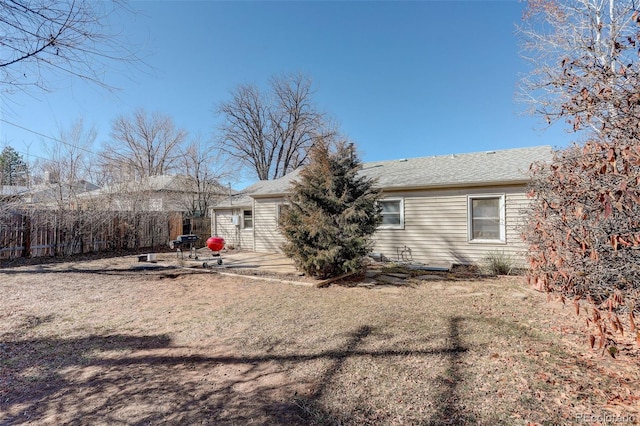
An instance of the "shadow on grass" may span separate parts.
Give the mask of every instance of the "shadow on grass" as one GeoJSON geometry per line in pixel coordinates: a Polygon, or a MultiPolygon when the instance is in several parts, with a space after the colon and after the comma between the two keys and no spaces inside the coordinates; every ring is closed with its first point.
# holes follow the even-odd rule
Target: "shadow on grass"
{"type": "Polygon", "coordinates": [[[278,383],[269,381],[269,376],[279,374],[278,368],[265,368],[260,359],[190,356],[171,344],[171,339],[165,335],[134,336],[118,335],[92,336],[66,339],[50,338],[9,341],[3,340],[0,344],[2,359],[0,366],[0,424],[67,424],[74,425],[98,423],[105,424],[244,424],[248,423],[269,424],[293,424],[303,422],[294,404],[284,404],[276,398],[278,383]],[[218,376],[213,380],[207,380],[211,375],[218,376]],[[216,374],[221,365],[226,368],[216,374]],[[158,352],[164,355],[149,355],[158,352]]]}
{"type": "Polygon", "coordinates": [[[32,257],[19,257],[8,259],[0,259],[0,271],[4,268],[11,268],[21,266],[53,264],[68,262],[73,262],[99,260],[128,256],[132,256],[150,252],[157,253],[168,253],[174,251],[163,245],[158,247],[124,249],[108,251],[88,252],[83,254],[69,255],[46,256],[32,257]]]}
{"type": "Polygon", "coordinates": [[[26,275],[49,274],[91,274],[115,276],[139,276],[144,274],[157,276],[167,278],[175,278],[180,275],[192,274],[210,275],[210,272],[201,268],[184,268],[180,266],[170,265],[137,264],[129,268],[98,268],[72,266],[62,269],[12,269],[6,270],[0,269],[0,276],[5,275],[26,275]]]}
{"type": "MultiPolygon", "coordinates": [[[[354,332],[342,351],[331,355],[331,364],[324,374],[314,393],[306,399],[299,399],[299,405],[310,422],[317,425],[342,424],[350,420],[345,417],[345,413],[335,413],[328,410],[324,410],[319,402],[329,385],[339,374],[343,364],[348,358],[360,356],[381,357],[442,356],[446,359],[447,369],[437,378],[440,391],[435,395],[433,401],[429,401],[435,408],[434,413],[431,418],[422,420],[420,424],[437,426],[442,425],[474,425],[478,423],[472,412],[467,412],[458,392],[458,387],[463,381],[464,376],[461,366],[461,359],[469,349],[463,344],[460,334],[460,323],[466,319],[462,317],[449,318],[446,339],[447,343],[445,347],[428,350],[401,350],[359,351],[356,347],[375,330],[368,326],[362,326],[354,332]]],[[[389,412],[386,419],[378,413],[376,417],[376,423],[394,422],[389,412]]]]}
{"type": "MultiPolygon", "coordinates": [[[[345,361],[354,357],[380,358],[418,356],[444,356],[447,361],[447,370],[438,378],[440,391],[434,398],[435,411],[431,418],[420,423],[431,425],[458,424],[475,424],[473,414],[466,412],[458,394],[458,388],[464,377],[460,360],[468,350],[460,335],[460,325],[466,318],[454,317],[448,321],[447,343],[444,347],[426,350],[389,349],[373,350],[358,350],[362,342],[377,330],[369,326],[362,326],[350,333],[345,344],[336,349],[307,354],[262,354],[255,356],[216,355],[212,356],[192,355],[184,348],[174,345],[168,335],[93,335],[76,338],[57,338],[19,339],[19,332],[0,337],[0,424],[43,423],[87,424],[96,422],[114,424],[143,424],[167,422],[174,424],[336,424],[345,420],[349,413],[335,413],[322,407],[321,402],[330,385],[342,374],[345,361]],[[320,379],[311,384],[313,391],[305,398],[294,397],[300,384],[287,381],[287,373],[295,364],[324,359],[329,363],[320,379]]],[[[33,317],[24,323],[23,331],[53,319],[33,317]]]]}
{"type": "Polygon", "coordinates": [[[460,334],[460,323],[465,319],[461,317],[454,317],[449,319],[447,339],[448,345],[443,351],[447,359],[448,366],[444,376],[439,377],[440,391],[436,398],[436,412],[432,419],[426,422],[427,425],[469,425],[477,423],[475,418],[471,413],[466,411],[458,391],[458,387],[463,381],[463,372],[461,368],[462,362],[461,358],[469,350],[463,343],[460,334]]]}

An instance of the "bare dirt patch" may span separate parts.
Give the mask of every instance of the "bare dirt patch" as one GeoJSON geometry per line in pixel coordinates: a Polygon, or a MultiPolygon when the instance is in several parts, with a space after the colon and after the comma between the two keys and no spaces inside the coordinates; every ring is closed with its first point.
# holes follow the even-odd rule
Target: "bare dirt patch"
{"type": "Polygon", "coordinates": [[[635,347],[622,347],[617,361],[587,349],[585,337],[577,327],[573,311],[525,287],[519,278],[458,280],[410,279],[411,285],[395,286],[391,292],[339,284],[323,289],[225,276],[209,270],[137,264],[130,257],[0,269],[0,424],[415,424],[579,424],[578,416],[589,415],[592,423],[603,417],[640,421],[640,371],[635,347]]]}

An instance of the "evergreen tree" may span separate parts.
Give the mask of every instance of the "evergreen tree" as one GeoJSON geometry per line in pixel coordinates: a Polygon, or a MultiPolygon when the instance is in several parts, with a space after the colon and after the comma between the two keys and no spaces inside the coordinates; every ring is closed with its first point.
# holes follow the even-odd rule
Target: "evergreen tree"
{"type": "Polygon", "coordinates": [[[20,154],[13,148],[7,145],[0,154],[0,185],[27,185],[28,166],[27,165],[20,154]]]}
{"type": "Polygon", "coordinates": [[[289,205],[281,217],[281,229],[287,240],[283,247],[285,254],[294,260],[299,269],[312,276],[323,278],[331,277],[361,269],[364,258],[371,250],[372,246],[370,238],[375,231],[380,222],[379,208],[376,203],[380,195],[379,191],[373,188],[374,181],[358,175],[361,165],[352,144],[340,143],[334,152],[330,152],[329,145],[321,140],[310,150],[310,164],[301,171],[299,179],[292,184],[292,192],[288,199],[289,205]]]}

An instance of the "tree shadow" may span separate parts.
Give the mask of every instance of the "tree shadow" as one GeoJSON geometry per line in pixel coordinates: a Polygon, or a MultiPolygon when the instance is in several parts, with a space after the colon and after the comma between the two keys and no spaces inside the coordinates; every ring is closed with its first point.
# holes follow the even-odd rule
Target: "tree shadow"
{"type": "Polygon", "coordinates": [[[112,268],[90,267],[80,267],[72,266],[62,269],[48,269],[44,268],[38,269],[33,268],[27,269],[20,269],[16,268],[7,270],[0,269],[0,276],[5,275],[64,274],[92,274],[112,276],[128,276],[155,275],[160,277],[171,278],[181,275],[192,275],[196,274],[205,275],[210,275],[210,272],[202,269],[192,268],[186,269],[180,266],[172,265],[165,265],[144,264],[130,267],[112,268]]]}
{"type": "Polygon", "coordinates": [[[468,425],[476,424],[477,420],[472,413],[467,411],[461,401],[458,388],[464,379],[461,359],[469,349],[464,345],[460,335],[460,324],[466,319],[462,317],[454,317],[449,319],[447,339],[448,344],[443,353],[446,354],[448,365],[444,375],[438,377],[441,391],[435,398],[436,404],[436,408],[434,416],[424,424],[436,426],[439,425],[463,424],[468,425]]]}
{"type": "MultiPolygon", "coordinates": [[[[334,381],[341,375],[346,360],[356,357],[380,358],[418,356],[445,356],[448,367],[443,376],[438,378],[441,391],[434,396],[436,408],[434,416],[423,423],[431,425],[452,424],[474,424],[473,415],[461,404],[458,388],[464,377],[460,360],[467,350],[460,335],[460,324],[466,318],[456,317],[450,319],[446,334],[448,344],[440,348],[412,350],[402,347],[373,350],[358,348],[377,330],[369,325],[360,326],[348,334],[346,342],[335,349],[310,353],[277,354],[263,351],[257,355],[236,355],[236,351],[209,351],[212,355],[194,354],[192,348],[176,346],[168,335],[95,335],[71,338],[50,337],[20,340],[20,333],[0,335],[0,424],[37,423],[62,423],[76,425],[99,422],[113,424],[152,424],[165,422],[175,424],[282,424],[337,423],[349,413],[336,413],[322,406],[321,401],[334,381]],[[301,387],[286,374],[297,364],[317,360],[328,362],[320,378],[311,382],[312,392],[303,398],[294,397],[301,387]]],[[[25,323],[23,330],[36,326],[52,318],[33,318],[25,323]]]]}
{"type": "MultiPolygon", "coordinates": [[[[449,319],[445,347],[428,350],[410,350],[402,349],[396,350],[362,351],[357,349],[364,339],[371,335],[376,329],[369,326],[362,326],[350,334],[350,338],[341,351],[331,354],[331,364],[326,370],[313,393],[298,404],[306,418],[311,422],[317,424],[342,424],[341,418],[345,418],[345,413],[335,413],[322,407],[320,402],[329,385],[339,374],[345,361],[349,358],[366,356],[379,357],[442,356],[447,360],[447,367],[444,373],[437,377],[440,390],[434,397],[433,404],[435,408],[432,418],[423,420],[420,424],[437,426],[442,425],[472,425],[477,424],[477,420],[473,413],[467,410],[461,399],[458,389],[464,378],[461,359],[469,349],[463,343],[460,333],[460,324],[466,319],[462,317],[454,317],[449,319]]],[[[384,420],[378,415],[377,421],[384,420]]]]}
{"type": "Polygon", "coordinates": [[[142,252],[152,251],[155,253],[163,253],[174,252],[164,245],[156,247],[129,249],[124,249],[109,251],[105,251],[89,252],[81,254],[71,255],[46,256],[30,257],[19,257],[8,259],[0,259],[0,269],[24,266],[55,264],[70,262],[77,262],[115,258],[138,255],[142,252]]]}

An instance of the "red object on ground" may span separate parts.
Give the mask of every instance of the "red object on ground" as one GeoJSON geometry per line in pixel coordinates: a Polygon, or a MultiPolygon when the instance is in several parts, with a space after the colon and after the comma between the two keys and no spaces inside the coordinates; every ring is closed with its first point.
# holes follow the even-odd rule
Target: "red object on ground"
{"type": "Polygon", "coordinates": [[[223,249],[225,244],[225,240],[223,238],[214,236],[207,239],[206,244],[209,249],[215,252],[219,252],[223,249]]]}

